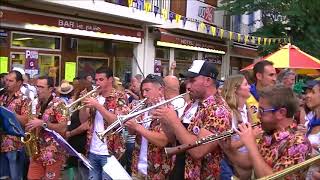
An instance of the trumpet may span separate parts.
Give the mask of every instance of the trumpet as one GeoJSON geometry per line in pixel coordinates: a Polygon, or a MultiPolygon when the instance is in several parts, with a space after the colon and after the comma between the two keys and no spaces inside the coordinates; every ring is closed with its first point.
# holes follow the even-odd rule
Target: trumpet
{"type": "MultiPolygon", "coordinates": [[[[109,132],[114,131],[110,134],[113,134],[122,131],[123,127],[123,123],[124,124],[129,120],[133,118],[151,110],[159,107],[166,104],[171,102],[174,100],[181,98],[183,98],[189,92],[182,94],[181,94],[172,98],[158,103],[154,105],[143,109],[135,112],[131,111],[129,114],[125,115],[121,115],[117,116],[117,118],[112,124],[107,127],[107,129],[102,132],[96,132],[97,135],[102,142],[104,138],[109,132]]],[[[151,116],[149,116],[145,118],[144,117],[143,121],[137,123],[143,123],[151,121],[151,116]]]]}
{"type": "Polygon", "coordinates": [[[70,116],[76,111],[81,109],[85,107],[85,105],[81,105],[80,101],[81,102],[84,99],[90,97],[96,98],[98,95],[97,90],[101,87],[99,86],[96,87],[92,90],[87,93],[73,102],[65,106],[65,109],[67,109],[67,115],[70,116]]]}
{"type": "MultiPolygon", "coordinates": [[[[167,156],[171,156],[172,155],[181,153],[198,146],[209,143],[218,141],[225,138],[233,136],[236,132],[236,131],[232,129],[222,133],[210,135],[206,137],[202,138],[198,140],[193,143],[189,144],[184,144],[174,147],[167,147],[165,148],[165,152],[167,156]]],[[[260,123],[250,125],[253,127],[260,125],[260,123]]]]}

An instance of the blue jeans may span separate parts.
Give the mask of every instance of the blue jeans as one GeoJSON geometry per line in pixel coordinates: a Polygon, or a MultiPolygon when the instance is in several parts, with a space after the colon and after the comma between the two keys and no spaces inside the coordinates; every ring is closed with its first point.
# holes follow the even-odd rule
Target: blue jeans
{"type": "Polygon", "coordinates": [[[24,149],[19,150],[3,153],[0,154],[0,166],[2,170],[1,174],[3,174],[0,176],[11,176],[9,177],[13,180],[21,180],[23,179],[24,171],[25,168],[24,168],[26,157],[24,149]],[[7,172],[3,172],[6,170],[7,170],[7,172]]]}
{"type": "Polygon", "coordinates": [[[230,162],[227,158],[225,158],[221,160],[220,165],[220,179],[223,180],[230,180],[233,175],[234,175],[233,168],[230,162]]]}
{"type": "Polygon", "coordinates": [[[107,173],[103,171],[103,167],[107,162],[108,157],[111,157],[107,155],[98,155],[90,152],[88,158],[90,162],[93,167],[93,169],[91,170],[89,170],[89,175],[88,180],[112,180],[112,179],[107,173]]]}

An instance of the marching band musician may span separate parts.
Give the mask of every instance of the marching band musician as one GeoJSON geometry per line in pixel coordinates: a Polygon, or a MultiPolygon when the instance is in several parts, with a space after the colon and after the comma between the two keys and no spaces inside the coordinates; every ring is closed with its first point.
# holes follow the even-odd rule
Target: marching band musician
{"type": "MultiPolygon", "coordinates": [[[[304,133],[298,129],[293,119],[293,116],[298,109],[298,102],[291,88],[284,87],[283,85],[278,85],[266,88],[260,92],[258,117],[261,121],[261,126],[264,133],[261,140],[257,143],[255,138],[254,131],[250,124],[240,124],[238,133],[243,144],[244,144],[248,151],[247,157],[242,156],[238,156],[238,151],[230,147],[230,141],[228,140],[220,142],[225,152],[231,160],[231,161],[241,167],[252,167],[254,171],[256,178],[260,178],[281,170],[304,161],[308,158],[308,156],[311,151],[311,146],[304,133]]],[[[289,179],[301,179],[302,173],[290,175],[289,179]]]]}
{"type": "MultiPolygon", "coordinates": [[[[5,88],[2,95],[0,97],[0,105],[5,107],[14,112],[15,112],[17,118],[23,127],[27,123],[28,119],[28,109],[29,99],[25,96],[23,94],[20,90],[23,82],[23,78],[22,74],[18,71],[10,71],[6,77],[5,84],[5,88]]],[[[1,145],[0,164],[2,171],[8,170],[8,171],[3,173],[9,173],[10,178],[16,180],[21,180],[23,177],[23,172],[25,160],[25,156],[24,145],[16,136],[6,135],[1,135],[2,141],[1,145]]],[[[2,173],[0,176],[3,176],[2,173]]]]}
{"type": "MultiPolygon", "coordinates": [[[[67,123],[67,117],[62,113],[59,105],[65,104],[62,100],[57,97],[54,97],[52,94],[54,87],[54,81],[52,77],[42,76],[37,79],[36,85],[38,97],[38,104],[36,108],[36,117],[29,121],[26,125],[26,130],[30,131],[36,128],[47,128],[53,130],[62,135],[64,135],[66,131],[67,123]]],[[[61,176],[61,169],[65,159],[65,152],[61,146],[44,130],[40,130],[38,135],[39,141],[39,147],[40,151],[39,155],[30,159],[30,162],[28,174],[28,179],[32,180],[39,179],[59,179],[61,176]]]]}
{"type": "MultiPolygon", "coordinates": [[[[188,84],[190,92],[190,96],[195,100],[199,100],[197,111],[190,124],[187,129],[183,125],[172,108],[164,107],[159,108],[153,112],[153,118],[160,119],[170,129],[171,129],[177,140],[182,144],[189,144],[194,142],[198,139],[205,137],[214,133],[220,133],[230,129],[231,114],[227,104],[217,92],[216,85],[216,80],[218,72],[213,63],[202,60],[194,60],[192,65],[188,71],[183,75],[188,78],[188,84]]],[[[219,165],[222,158],[222,152],[217,143],[208,143],[194,148],[187,151],[186,155],[184,175],[184,179],[194,179],[198,180],[203,179],[213,179],[218,178],[220,169],[219,165]]]]}
{"type": "MultiPolygon", "coordinates": [[[[167,178],[169,174],[171,167],[171,160],[167,158],[164,151],[164,147],[168,144],[168,138],[162,129],[159,121],[155,120],[138,124],[134,118],[125,123],[125,126],[130,130],[128,131],[137,135],[136,139],[135,148],[133,152],[132,169],[132,177],[137,180],[144,179],[162,180],[167,178]]],[[[147,98],[146,102],[147,106],[153,105],[163,98],[164,94],[164,83],[161,77],[153,74],[149,74],[141,83],[141,93],[144,98],[147,98]]],[[[146,121],[145,118],[150,114],[147,112],[143,115],[138,117],[139,121],[146,121]]]]}
{"type": "MultiPolygon", "coordinates": [[[[96,85],[100,87],[98,90],[99,96],[96,98],[93,97],[85,98],[83,102],[87,105],[85,106],[94,108],[96,110],[91,117],[89,123],[89,129],[87,135],[87,144],[86,149],[88,154],[88,158],[94,169],[89,171],[89,179],[96,180],[107,179],[111,179],[107,172],[103,171],[103,167],[108,161],[109,155],[114,155],[118,159],[123,155],[124,151],[124,143],[120,133],[111,135],[108,135],[107,140],[108,141],[102,142],[97,135],[96,132],[101,132],[105,130],[108,126],[114,122],[119,114],[126,114],[129,112],[128,103],[125,93],[121,91],[117,90],[113,88],[113,73],[111,69],[102,67],[97,70],[95,76],[96,85]]],[[[81,109],[84,111],[86,109],[81,109]]]]}

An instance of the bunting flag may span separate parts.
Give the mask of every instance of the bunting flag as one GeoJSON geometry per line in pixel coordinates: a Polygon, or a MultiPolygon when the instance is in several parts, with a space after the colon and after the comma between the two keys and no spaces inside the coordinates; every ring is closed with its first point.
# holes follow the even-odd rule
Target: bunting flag
{"type": "Polygon", "coordinates": [[[222,39],[224,36],[224,29],[220,29],[220,38],[222,39]]]}
{"type": "Polygon", "coordinates": [[[238,33],[237,35],[238,37],[237,36],[237,41],[240,42],[241,40],[241,34],[238,33]]]}
{"type": "Polygon", "coordinates": [[[177,14],[176,15],[175,17],[176,23],[179,23],[181,19],[181,15],[177,14]]]}
{"type": "Polygon", "coordinates": [[[168,18],[168,11],[166,9],[162,9],[162,18],[166,21],[168,18]]]}
{"type": "Polygon", "coordinates": [[[169,14],[169,19],[172,23],[173,19],[175,19],[176,14],[174,12],[170,11],[169,14]]]}
{"type": "Polygon", "coordinates": [[[210,31],[210,25],[206,24],[206,30],[208,34],[210,31]]]}
{"type": "Polygon", "coordinates": [[[144,0],[137,0],[136,4],[137,2],[137,9],[142,10],[144,9],[144,0]]]}
{"type": "Polygon", "coordinates": [[[144,10],[147,12],[151,12],[151,7],[152,7],[150,2],[145,2],[144,5],[144,10]]]}
{"type": "Polygon", "coordinates": [[[153,8],[155,16],[159,13],[159,7],[158,6],[154,6],[154,10],[153,8]]]}
{"type": "Polygon", "coordinates": [[[128,0],[128,7],[133,7],[133,0],[128,0]]]}
{"type": "Polygon", "coordinates": [[[216,27],[212,26],[211,27],[211,32],[213,36],[216,36],[216,27]]]}
{"type": "Polygon", "coordinates": [[[195,22],[197,31],[198,31],[199,25],[199,21],[196,20],[195,22]]]}
{"type": "Polygon", "coordinates": [[[200,25],[200,30],[203,31],[204,31],[204,30],[206,27],[205,23],[203,22],[201,22],[200,25]]]}
{"type": "Polygon", "coordinates": [[[204,23],[206,22],[196,20],[196,21],[190,19],[190,20],[186,17],[175,13],[166,9],[160,9],[160,7],[156,6],[152,6],[152,4],[150,1],[142,0],[128,0],[128,7],[133,7],[132,11],[135,12],[135,10],[134,9],[143,10],[147,12],[153,12],[157,17],[157,14],[160,14],[160,17],[164,19],[165,21],[169,19],[172,24],[174,19],[176,23],[180,23],[182,17],[183,25],[184,28],[185,26],[187,21],[191,21],[195,22],[196,28],[198,32],[199,28],[201,32],[205,31],[208,35],[211,31],[212,36],[218,36],[222,39],[227,37],[230,41],[235,40],[236,40],[245,44],[249,43],[254,44],[261,45],[263,39],[263,45],[267,45],[278,43],[282,44],[291,43],[291,39],[289,38],[279,38],[257,37],[248,35],[244,35],[239,33],[234,32],[225,30],[224,29],[215,27],[211,25],[204,23]]]}
{"type": "Polygon", "coordinates": [[[232,40],[233,38],[233,32],[229,31],[229,40],[232,40]]]}
{"type": "Polygon", "coordinates": [[[183,17],[183,26],[185,26],[187,21],[187,18],[185,17],[183,17]]]}
{"type": "Polygon", "coordinates": [[[253,35],[251,38],[251,43],[254,44],[255,44],[256,40],[255,42],[255,37],[253,35]]]}
{"type": "Polygon", "coordinates": [[[246,35],[244,37],[244,43],[247,44],[249,37],[250,36],[246,35]]]}

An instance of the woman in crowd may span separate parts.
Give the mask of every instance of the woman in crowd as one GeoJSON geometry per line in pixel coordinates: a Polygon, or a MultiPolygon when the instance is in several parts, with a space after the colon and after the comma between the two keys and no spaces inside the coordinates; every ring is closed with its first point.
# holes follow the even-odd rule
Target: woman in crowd
{"type": "MultiPolygon", "coordinates": [[[[224,83],[222,90],[222,96],[226,101],[232,111],[232,128],[235,129],[238,127],[238,124],[250,122],[250,114],[247,107],[245,103],[248,98],[249,98],[250,94],[250,87],[244,75],[238,75],[230,76],[224,83]]],[[[229,161],[227,157],[221,161],[221,179],[230,179],[232,175],[236,175],[242,179],[248,179],[251,175],[251,169],[246,170],[232,165],[232,162],[229,161]]],[[[239,136],[232,136],[232,147],[243,153],[247,153],[247,149],[243,146],[239,139],[239,136]]]]}

